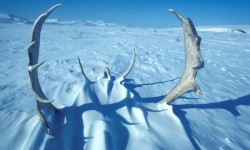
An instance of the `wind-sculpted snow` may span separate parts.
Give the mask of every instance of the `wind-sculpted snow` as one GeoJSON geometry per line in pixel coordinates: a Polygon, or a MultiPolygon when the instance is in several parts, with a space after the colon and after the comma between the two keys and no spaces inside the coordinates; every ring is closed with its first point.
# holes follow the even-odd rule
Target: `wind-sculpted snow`
{"type": "MultiPolygon", "coordinates": [[[[184,69],[183,34],[182,29],[157,29],[96,26],[80,26],[44,25],[41,38],[41,44],[40,59],[47,61],[39,70],[39,79],[44,92],[50,98],[56,100],[52,103],[61,110],[57,113],[51,113],[45,114],[51,129],[51,135],[47,135],[44,127],[34,111],[34,100],[28,88],[27,59],[27,46],[30,41],[32,25],[0,24],[0,121],[0,149],[118,149],[249,149],[250,129],[249,115],[250,95],[249,91],[250,83],[250,59],[250,34],[240,34],[220,32],[215,34],[211,32],[198,32],[203,39],[201,45],[202,53],[206,66],[198,75],[197,80],[202,90],[202,95],[198,97],[191,93],[185,94],[181,100],[174,102],[173,106],[163,104],[159,105],[154,104],[163,98],[168,91],[172,89],[178,81],[184,69]],[[95,81],[104,67],[109,67],[112,76],[118,76],[125,71],[130,62],[131,52],[134,47],[136,48],[136,61],[133,69],[124,81],[101,79],[97,82],[88,83],[84,86],[84,81],[77,60],[78,55],[81,59],[84,69],[91,81],[95,81]],[[81,38],[74,38],[78,32],[82,34],[81,38]]],[[[236,28],[248,31],[249,26],[237,26],[236,28]]]]}

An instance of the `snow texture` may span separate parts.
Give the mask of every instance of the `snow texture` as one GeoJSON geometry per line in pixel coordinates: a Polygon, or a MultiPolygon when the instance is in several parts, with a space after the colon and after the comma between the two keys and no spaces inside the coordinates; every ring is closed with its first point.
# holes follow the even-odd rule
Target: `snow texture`
{"type": "MultiPolygon", "coordinates": [[[[42,87],[48,98],[56,100],[52,103],[61,110],[57,113],[49,113],[45,114],[51,129],[52,135],[47,135],[44,127],[34,111],[35,101],[29,90],[27,66],[28,61],[27,48],[31,39],[32,24],[0,24],[0,122],[0,150],[31,149],[144,149],[150,150],[166,149],[250,149],[250,122],[249,118],[250,112],[249,106],[250,102],[250,34],[227,32],[207,32],[213,29],[201,27],[202,31],[197,32],[202,38],[201,49],[205,62],[205,68],[200,71],[197,77],[197,81],[202,91],[202,96],[197,96],[192,93],[188,93],[170,105],[162,104],[156,105],[155,103],[163,98],[175,85],[182,75],[184,68],[183,32],[181,28],[161,29],[128,27],[115,25],[111,26],[104,24],[96,26],[82,25],[54,25],[45,24],[42,30],[41,38],[40,61],[46,60],[45,64],[39,68],[39,78],[42,87]],[[113,80],[107,80],[103,79],[84,86],[84,82],[76,57],[80,57],[86,74],[92,82],[96,80],[105,67],[109,67],[112,76],[118,77],[126,70],[130,63],[133,48],[136,48],[136,61],[134,67],[123,83],[113,80]],[[112,88],[102,87],[111,81],[112,88]]],[[[231,26],[230,29],[241,29],[249,33],[250,26],[231,26]]],[[[215,29],[222,29],[225,27],[211,27],[215,29]]],[[[59,20],[50,20],[51,23],[59,20]]]]}

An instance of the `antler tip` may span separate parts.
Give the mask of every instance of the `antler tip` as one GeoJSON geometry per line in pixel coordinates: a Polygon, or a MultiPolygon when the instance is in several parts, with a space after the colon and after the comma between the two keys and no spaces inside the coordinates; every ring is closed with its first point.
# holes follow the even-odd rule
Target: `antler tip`
{"type": "Polygon", "coordinates": [[[46,17],[46,19],[48,15],[58,7],[62,4],[57,4],[53,6],[45,13],[46,17]]]}
{"type": "Polygon", "coordinates": [[[33,70],[38,68],[46,62],[44,61],[42,62],[41,63],[30,66],[28,68],[29,71],[33,71],[33,70]]]}
{"type": "Polygon", "coordinates": [[[170,9],[167,10],[170,12],[174,12],[176,10],[170,9]]]}
{"type": "Polygon", "coordinates": [[[29,44],[32,45],[36,43],[35,41],[34,41],[29,44]]]}
{"type": "Polygon", "coordinates": [[[34,46],[36,42],[34,41],[30,43],[28,47],[29,50],[32,46],[34,46]]]}
{"type": "Polygon", "coordinates": [[[55,5],[51,8],[56,8],[60,6],[61,6],[61,4],[57,4],[55,5]]]}

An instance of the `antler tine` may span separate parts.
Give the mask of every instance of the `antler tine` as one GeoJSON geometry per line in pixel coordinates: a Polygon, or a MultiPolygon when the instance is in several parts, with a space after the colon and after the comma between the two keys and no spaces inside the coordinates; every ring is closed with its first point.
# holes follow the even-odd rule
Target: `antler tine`
{"type": "Polygon", "coordinates": [[[45,117],[41,111],[40,106],[38,101],[36,101],[36,108],[35,106],[36,110],[36,111],[40,119],[44,125],[46,129],[47,134],[50,134],[50,129],[47,122],[45,117]]]}
{"type": "Polygon", "coordinates": [[[76,58],[78,58],[78,62],[81,70],[81,72],[87,82],[91,82],[90,81],[86,75],[84,71],[79,57],[76,58]]]}
{"type": "Polygon", "coordinates": [[[39,82],[38,77],[37,71],[38,67],[42,65],[45,62],[38,64],[39,53],[40,41],[40,35],[42,26],[44,22],[47,18],[52,12],[54,10],[59,6],[61,5],[59,4],[54,6],[50,9],[50,10],[43,14],[38,17],[34,24],[32,34],[32,40],[30,45],[28,49],[29,61],[29,67],[30,85],[32,93],[36,99],[38,101],[42,103],[50,103],[54,101],[55,100],[48,100],[42,90],[39,82]]]}
{"type": "Polygon", "coordinates": [[[32,64],[31,61],[33,59],[32,55],[34,50],[33,49],[34,44],[35,46],[35,41],[31,43],[28,49],[29,59],[30,60],[29,65],[28,69],[30,77],[30,88],[32,93],[36,100],[42,103],[50,103],[54,101],[55,100],[48,100],[42,91],[41,87],[40,86],[39,80],[38,79],[37,70],[45,61],[42,62],[42,63],[31,65],[30,64],[32,64]]]}
{"type": "Polygon", "coordinates": [[[185,19],[178,13],[172,9],[168,10],[177,16],[177,17],[181,22],[183,27],[185,40],[185,70],[180,80],[177,84],[166,97],[162,100],[159,102],[161,103],[165,102],[169,104],[171,103],[187,92],[191,91],[195,91],[198,95],[200,93],[200,89],[195,80],[198,70],[204,67],[204,63],[200,50],[200,43],[201,39],[198,35],[194,25],[189,17],[187,20],[185,19]]]}
{"type": "Polygon", "coordinates": [[[46,128],[47,133],[49,134],[50,130],[47,122],[42,112],[41,111],[44,107],[47,108],[51,108],[55,111],[57,111],[56,107],[50,102],[53,102],[55,100],[48,100],[41,88],[38,78],[38,69],[45,61],[41,62],[43,63],[38,63],[39,56],[40,38],[41,31],[43,24],[47,18],[60,4],[59,4],[52,7],[45,13],[39,16],[36,20],[33,27],[32,34],[32,38],[31,43],[28,48],[28,53],[29,59],[28,68],[30,83],[30,88],[32,93],[36,100],[36,110],[38,115],[40,119],[43,123],[46,128]]]}
{"type": "Polygon", "coordinates": [[[119,78],[124,78],[129,74],[133,67],[135,63],[135,58],[136,56],[135,49],[134,47],[133,52],[132,61],[127,69],[119,78]]]}

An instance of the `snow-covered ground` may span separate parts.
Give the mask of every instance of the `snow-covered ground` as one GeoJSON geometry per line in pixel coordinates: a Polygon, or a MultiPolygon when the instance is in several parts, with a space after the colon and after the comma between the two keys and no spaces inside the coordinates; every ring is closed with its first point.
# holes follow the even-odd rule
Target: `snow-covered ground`
{"type": "MultiPolygon", "coordinates": [[[[104,23],[71,25],[53,24],[58,20],[49,20],[51,24],[45,24],[42,31],[41,39],[40,60],[46,60],[45,64],[39,69],[39,78],[42,87],[48,98],[55,99],[54,105],[62,109],[56,114],[47,116],[53,135],[47,135],[44,127],[35,112],[35,101],[29,90],[27,66],[28,62],[27,48],[31,39],[32,24],[0,24],[0,149],[84,149],[145,149],[149,150],[164,149],[250,149],[250,122],[249,118],[250,112],[250,33],[250,26],[206,27],[198,27],[198,33],[202,38],[201,48],[205,63],[205,67],[198,72],[197,81],[202,91],[202,96],[197,96],[192,93],[188,93],[170,105],[154,103],[160,100],[173,88],[180,78],[184,69],[183,33],[182,28],[159,29],[128,27],[113,24],[109,26],[104,23]],[[136,60],[135,65],[125,81],[124,85],[117,85],[107,102],[99,102],[103,105],[97,105],[87,99],[80,98],[90,94],[84,90],[83,84],[84,81],[77,60],[78,55],[81,59],[86,74],[92,81],[96,80],[105,67],[109,67],[112,75],[117,77],[123,73],[130,64],[133,48],[136,48],[136,60]],[[233,32],[224,29],[239,29],[249,32],[246,34],[233,32]]],[[[100,88],[95,91],[103,92],[100,88]]]]}

